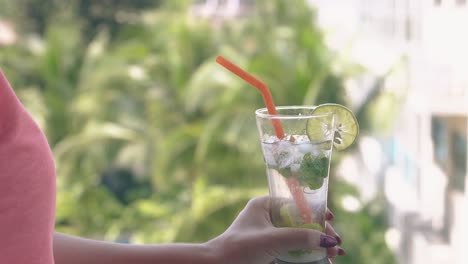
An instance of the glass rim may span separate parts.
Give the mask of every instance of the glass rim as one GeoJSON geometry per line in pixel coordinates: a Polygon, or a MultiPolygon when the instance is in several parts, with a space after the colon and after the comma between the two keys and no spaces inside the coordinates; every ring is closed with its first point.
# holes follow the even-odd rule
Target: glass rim
{"type": "MultiPolygon", "coordinates": [[[[309,119],[314,118],[327,117],[333,115],[333,113],[332,112],[324,114],[310,114],[298,115],[274,114],[270,114],[269,115],[268,110],[265,106],[265,108],[261,108],[254,111],[257,117],[267,119],[309,119]]],[[[295,105],[293,106],[279,106],[275,107],[277,111],[278,110],[302,110],[300,109],[309,110],[313,110],[318,106],[305,106],[295,105]]]]}

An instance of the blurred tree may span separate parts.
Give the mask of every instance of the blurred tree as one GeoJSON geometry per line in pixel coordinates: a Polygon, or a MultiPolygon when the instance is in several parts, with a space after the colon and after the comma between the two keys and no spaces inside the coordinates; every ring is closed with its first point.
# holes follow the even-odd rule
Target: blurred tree
{"type": "MultiPolygon", "coordinates": [[[[138,18],[139,13],[150,8],[156,8],[169,1],[157,0],[140,0],[136,1],[120,0],[104,0],[100,1],[84,0],[69,0],[65,1],[55,0],[18,0],[14,1],[2,0],[0,3],[0,16],[14,20],[16,25],[24,32],[32,32],[41,35],[46,34],[48,25],[60,22],[61,19],[72,16],[74,21],[82,24],[84,33],[82,37],[89,40],[95,36],[98,32],[104,28],[108,29],[114,35],[123,24],[135,22],[138,18]]],[[[188,4],[190,1],[184,1],[188,4]]]]}
{"type": "MultiPolygon", "coordinates": [[[[321,32],[316,27],[314,11],[303,1],[257,1],[250,13],[234,19],[202,19],[189,14],[189,1],[52,1],[21,0],[14,3],[0,0],[0,6],[8,7],[8,16],[16,21],[24,32],[36,33],[39,37],[22,39],[16,46],[0,50],[0,61],[22,99],[47,133],[56,158],[58,171],[57,230],[77,235],[135,242],[205,241],[224,231],[250,197],[267,193],[266,177],[254,117],[254,110],[263,106],[261,94],[213,62],[214,58],[221,53],[268,83],[278,105],[295,105],[328,102],[347,103],[342,83],[343,78],[332,70],[333,56],[324,45],[321,32]]],[[[375,262],[375,255],[390,256],[382,239],[383,222],[380,211],[366,211],[353,215],[347,214],[338,203],[332,203],[343,224],[337,226],[347,243],[364,242],[373,234],[372,244],[352,246],[353,253],[340,263],[392,263],[391,257],[375,262]]],[[[337,180],[334,195],[354,192],[337,180]]]]}

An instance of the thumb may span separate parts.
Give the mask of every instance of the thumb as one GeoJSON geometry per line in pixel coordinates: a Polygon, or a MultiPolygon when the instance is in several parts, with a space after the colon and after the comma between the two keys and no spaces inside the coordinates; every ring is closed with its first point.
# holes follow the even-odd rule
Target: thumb
{"type": "Polygon", "coordinates": [[[338,244],[337,240],[333,237],[325,234],[316,230],[305,229],[295,228],[275,228],[271,234],[273,239],[270,240],[274,249],[280,251],[284,251],[302,249],[314,249],[334,247],[338,244]]]}

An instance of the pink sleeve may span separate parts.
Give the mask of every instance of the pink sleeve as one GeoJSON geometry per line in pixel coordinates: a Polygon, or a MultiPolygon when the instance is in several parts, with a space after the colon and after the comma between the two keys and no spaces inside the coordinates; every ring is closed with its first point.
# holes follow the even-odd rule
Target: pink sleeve
{"type": "Polygon", "coordinates": [[[53,238],[55,203],[55,167],[52,155],[49,147],[46,138],[17,98],[1,70],[0,71],[0,263],[29,264],[53,264],[53,238]]]}

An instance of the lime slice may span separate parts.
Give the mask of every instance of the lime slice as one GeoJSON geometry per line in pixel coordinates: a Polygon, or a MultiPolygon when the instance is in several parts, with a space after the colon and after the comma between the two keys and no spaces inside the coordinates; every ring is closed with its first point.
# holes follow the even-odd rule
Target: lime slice
{"type": "Polygon", "coordinates": [[[296,219],[300,218],[297,209],[294,205],[290,204],[284,204],[280,209],[280,215],[282,222],[284,225],[284,227],[292,227],[297,226],[297,221],[296,219]]]}
{"type": "Polygon", "coordinates": [[[309,223],[307,224],[303,224],[301,227],[303,228],[317,230],[321,232],[325,231],[324,230],[324,229],[320,224],[316,223],[309,223]]]}
{"type": "MultiPolygon", "coordinates": [[[[329,113],[323,113],[323,116],[319,115],[316,117],[309,119],[307,123],[306,131],[310,141],[313,144],[322,144],[327,142],[327,141],[331,142],[334,129],[333,125],[330,121],[330,115],[326,115],[329,113]]],[[[314,108],[313,114],[316,114],[314,108]]],[[[331,148],[330,144],[328,148],[331,148]]]]}
{"type": "MultiPolygon", "coordinates": [[[[328,113],[333,113],[335,116],[335,136],[333,141],[335,148],[339,151],[346,149],[353,144],[359,133],[359,128],[357,120],[351,110],[344,106],[337,104],[333,104],[323,104],[316,107],[312,113],[315,115],[324,115],[328,113]]],[[[310,119],[307,125],[307,133],[311,142],[316,142],[320,137],[324,139],[324,133],[328,133],[330,128],[318,119],[310,119]]]]}

